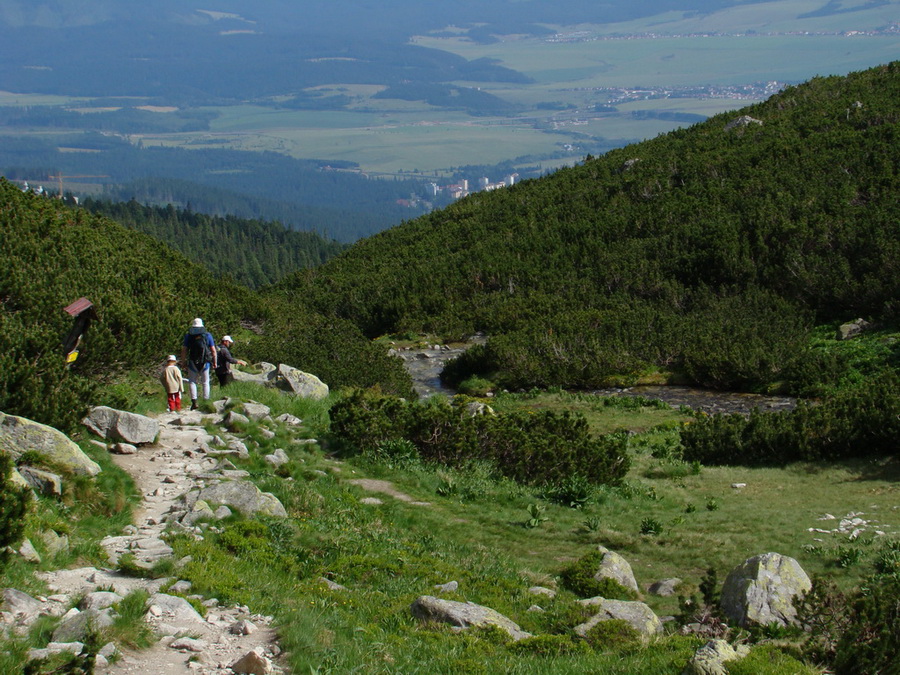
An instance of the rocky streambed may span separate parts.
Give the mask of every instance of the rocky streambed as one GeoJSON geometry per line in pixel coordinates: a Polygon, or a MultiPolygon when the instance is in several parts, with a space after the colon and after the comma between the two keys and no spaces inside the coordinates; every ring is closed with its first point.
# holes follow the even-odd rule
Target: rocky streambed
{"type": "MultiPolygon", "coordinates": [[[[796,407],[797,399],[793,397],[718,391],[689,386],[651,385],[640,385],[631,387],[602,389],[589,392],[598,396],[627,396],[661,400],[676,408],[684,407],[709,414],[748,414],[754,409],[770,412],[790,410],[796,407]]],[[[475,344],[482,343],[487,339],[479,335],[464,343],[436,344],[419,347],[394,349],[393,353],[400,357],[412,379],[415,391],[422,398],[437,395],[453,396],[456,392],[442,384],[440,374],[447,363],[475,344]]]]}

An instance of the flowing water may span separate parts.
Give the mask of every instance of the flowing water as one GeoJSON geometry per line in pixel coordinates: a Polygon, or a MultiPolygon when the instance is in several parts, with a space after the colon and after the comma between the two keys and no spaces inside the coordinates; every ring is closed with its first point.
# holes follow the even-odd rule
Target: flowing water
{"type": "MultiPolygon", "coordinates": [[[[623,388],[610,388],[590,392],[600,396],[630,396],[661,400],[676,408],[685,407],[710,414],[723,413],[735,413],[748,414],[754,408],[770,412],[790,410],[796,406],[797,399],[791,397],[717,391],[688,386],[645,385],[623,388]]],[[[470,342],[447,345],[434,345],[424,348],[399,349],[394,352],[402,359],[413,381],[414,388],[421,399],[434,395],[452,396],[457,392],[444,386],[440,380],[440,373],[448,361],[461,354],[475,343],[483,343],[485,338],[478,336],[470,342]]]]}

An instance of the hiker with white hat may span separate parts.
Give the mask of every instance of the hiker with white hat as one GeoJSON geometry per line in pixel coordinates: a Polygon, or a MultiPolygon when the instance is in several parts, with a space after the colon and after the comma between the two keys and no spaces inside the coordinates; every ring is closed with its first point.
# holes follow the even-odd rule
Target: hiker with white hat
{"type": "Polygon", "coordinates": [[[176,412],[181,410],[181,400],[184,389],[184,380],[175,355],[169,355],[167,358],[167,363],[160,377],[160,380],[167,394],[167,408],[169,412],[176,412]]]}
{"type": "Polygon", "coordinates": [[[201,318],[194,318],[188,332],[184,337],[181,353],[181,360],[183,365],[187,370],[192,402],[191,410],[197,409],[198,387],[198,381],[202,385],[204,399],[210,399],[210,368],[215,369],[217,364],[217,352],[214,339],[210,333],[206,331],[201,318]]]}
{"type": "Polygon", "coordinates": [[[235,343],[230,335],[225,335],[217,349],[217,366],[215,370],[220,386],[224,386],[234,379],[231,370],[231,364],[247,365],[245,361],[233,357],[230,351],[230,347],[235,343]]]}

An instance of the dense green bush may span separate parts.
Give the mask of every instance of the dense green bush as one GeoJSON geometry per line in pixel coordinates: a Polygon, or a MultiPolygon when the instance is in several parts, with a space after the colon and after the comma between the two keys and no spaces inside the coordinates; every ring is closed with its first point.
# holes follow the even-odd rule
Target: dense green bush
{"type": "Polygon", "coordinates": [[[374,449],[396,439],[406,439],[413,443],[422,459],[460,468],[480,459],[491,462],[501,474],[523,483],[547,485],[563,482],[577,475],[593,483],[619,484],[627,471],[630,462],[625,452],[627,437],[618,433],[594,439],[590,437],[586,421],[582,417],[548,412],[497,415],[472,413],[461,399],[450,403],[437,398],[423,404],[356,390],[331,408],[332,433],[355,450],[374,449]]]}
{"type": "Polygon", "coordinates": [[[864,584],[853,605],[850,620],[837,645],[835,664],[835,670],[838,675],[897,675],[900,671],[900,664],[897,660],[897,647],[900,642],[900,573],[877,575],[864,584]]]}
{"type": "Polygon", "coordinates": [[[0,566],[7,561],[10,548],[17,544],[21,540],[25,526],[25,517],[30,500],[31,494],[30,490],[18,487],[12,483],[11,474],[13,470],[13,464],[9,455],[4,452],[0,451],[0,566]]]}
{"type": "Polygon", "coordinates": [[[869,455],[889,454],[896,451],[896,440],[900,434],[900,377],[889,372],[843,391],[819,404],[800,403],[794,411],[778,413],[753,412],[748,418],[738,415],[699,416],[681,432],[685,460],[707,464],[778,465],[796,461],[830,460],[869,455]]]}

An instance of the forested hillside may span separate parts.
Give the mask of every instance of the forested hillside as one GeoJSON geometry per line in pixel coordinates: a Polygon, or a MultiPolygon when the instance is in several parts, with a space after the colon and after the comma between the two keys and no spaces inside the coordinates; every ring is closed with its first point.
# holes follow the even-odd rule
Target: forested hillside
{"type": "Polygon", "coordinates": [[[399,363],[371,345],[350,323],[318,316],[297,306],[288,306],[275,294],[265,299],[238,284],[221,280],[156,239],[80,209],[67,208],[58,200],[24,193],[17,187],[0,179],[0,353],[0,410],[66,428],[78,421],[87,407],[115,394],[103,388],[126,370],[153,371],[170,352],[178,353],[184,332],[194,316],[203,317],[215,338],[240,329],[242,319],[262,328],[262,333],[247,345],[247,358],[288,363],[315,373],[331,386],[350,384],[366,386],[379,382],[399,393],[407,393],[410,385],[399,363]],[[92,301],[99,316],[86,334],[78,360],[67,369],[61,344],[73,321],[62,309],[82,296],[92,301]]]}
{"type": "Polygon", "coordinates": [[[370,336],[412,329],[459,336],[481,329],[493,335],[487,347],[471,351],[457,374],[489,373],[506,385],[594,386],[659,368],[714,387],[760,387],[787,380],[800,388],[810,372],[824,368],[806,349],[813,324],[862,317],[879,323],[900,319],[900,201],[900,62],[844,77],[819,78],[780,93],[764,103],[586,161],[582,165],[496,192],[476,194],[447,208],[367,239],[315,271],[294,277],[283,285],[311,298],[319,311],[351,320],[370,336]]]}
{"type": "Polygon", "coordinates": [[[94,213],[106,216],[128,227],[152,235],[220,277],[228,277],[245,286],[255,288],[272,283],[293,272],[317,266],[344,250],[346,246],[333,241],[329,241],[312,232],[303,232],[287,229],[281,223],[237,218],[232,216],[216,217],[175,208],[141,205],[135,199],[128,202],[111,202],[103,200],[88,199],[83,202],[84,208],[94,213]]]}

